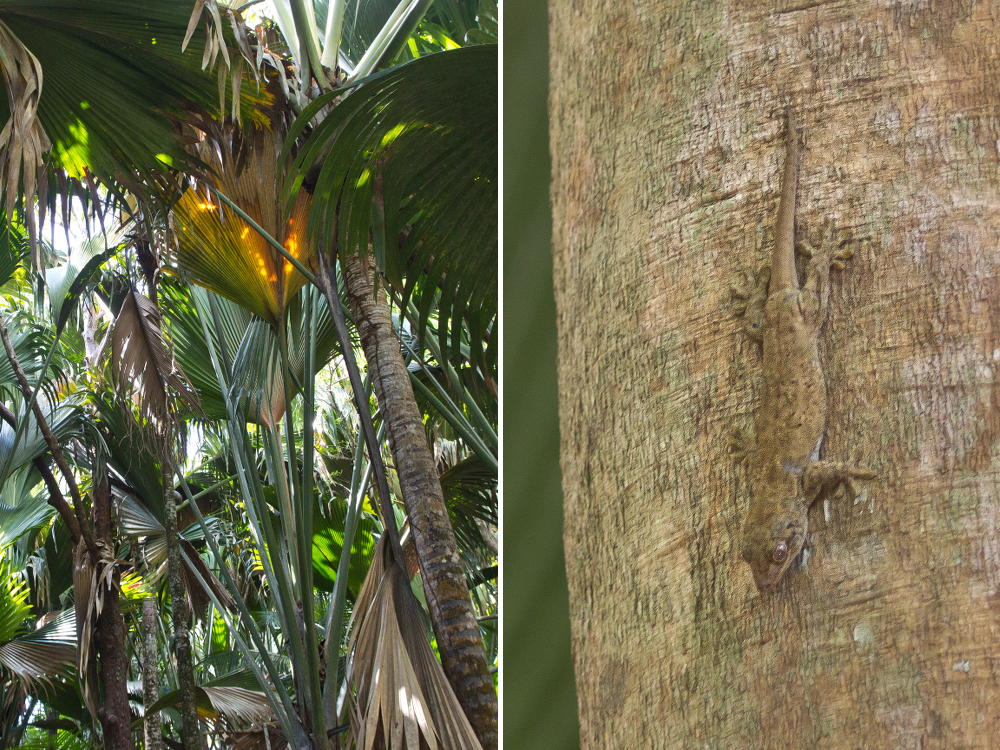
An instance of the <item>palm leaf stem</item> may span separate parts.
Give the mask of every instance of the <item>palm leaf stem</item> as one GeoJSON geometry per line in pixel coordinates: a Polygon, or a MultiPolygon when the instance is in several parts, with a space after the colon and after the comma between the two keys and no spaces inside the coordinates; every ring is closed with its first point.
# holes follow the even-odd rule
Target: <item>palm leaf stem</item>
{"type": "Polygon", "coordinates": [[[199,295],[193,288],[192,293],[201,320],[206,341],[221,390],[225,398],[228,416],[227,423],[234,461],[240,477],[240,485],[257,552],[276,603],[276,608],[294,655],[302,656],[301,641],[298,636],[297,621],[291,608],[293,601],[286,562],[278,544],[270,517],[271,512],[265,499],[259,475],[253,462],[249,460],[248,439],[244,422],[239,419],[231,398],[228,383],[232,377],[232,363],[225,340],[221,317],[213,296],[208,295],[208,301],[219,342],[225,370],[221,369],[207,323],[208,316],[199,295]],[[277,559],[277,566],[271,563],[277,559]],[[247,476],[251,480],[248,487],[247,476]]]}
{"type": "Polygon", "coordinates": [[[321,246],[316,256],[319,266],[318,285],[323,293],[329,306],[348,372],[355,404],[364,436],[370,460],[373,465],[379,497],[379,503],[385,529],[389,537],[392,554],[402,564],[403,559],[398,530],[391,502],[386,474],[371,416],[370,405],[364,397],[364,389],[346,324],[344,313],[338,296],[333,293],[336,288],[336,274],[335,267],[329,265],[321,246]]]}
{"type": "MultiPolygon", "coordinates": [[[[424,341],[435,358],[445,370],[456,392],[466,396],[462,400],[480,429],[489,442],[494,452],[498,450],[498,436],[474,400],[468,395],[451,363],[449,358],[443,356],[437,340],[432,336],[427,336],[424,341]]],[[[416,308],[411,299],[408,303],[407,318],[413,326],[419,316],[416,308]]]]}
{"type": "MultiPolygon", "coordinates": [[[[313,295],[310,287],[305,294],[304,331],[305,364],[303,398],[303,463],[301,483],[296,485],[299,513],[300,576],[303,594],[302,603],[309,680],[313,722],[316,732],[325,732],[326,727],[322,700],[322,686],[319,679],[320,655],[315,621],[312,550],[311,545],[313,533],[313,494],[312,483],[314,450],[313,411],[314,407],[313,396],[315,375],[316,343],[313,328],[315,316],[313,295]]],[[[294,468],[294,434],[291,430],[289,421],[290,462],[293,466],[292,476],[298,479],[298,472],[294,468]]],[[[288,361],[287,334],[282,346],[283,367],[286,373],[292,373],[288,361]]],[[[286,378],[286,415],[291,413],[290,388],[286,378]]]]}
{"type": "MultiPolygon", "coordinates": [[[[290,510],[294,509],[295,504],[302,505],[302,490],[299,481],[298,464],[295,443],[295,432],[293,420],[292,397],[287,336],[287,324],[282,320],[278,327],[278,339],[282,373],[282,386],[284,391],[285,407],[284,413],[287,462],[287,482],[284,489],[288,496],[290,510]]],[[[305,570],[304,559],[300,554],[306,551],[306,529],[302,528],[300,523],[295,523],[296,533],[293,537],[295,555],[302,566],[301,570],[305,570]]],[[[295,521],[301,520],[301,514],[297,513],[289,517],[295,521]]],[[[298,578],[301,587],[301,574],[298,578]]],[[[307,439],[303,433],[303,442],[307,439]]],[[[279,451],[278,460],[282,458],[279,451]]],[[[311,540],[311,535],[307,538],[311,540]]]]}
{"type": "Polygon", "coordinates": [[[331,84],[324,71],[321,61],[322,57],[319,45],[318,33],[315,21],[315,14],[310,1],[308,9],[304,0],[290,0],[291,9],[297,35],[301,46],[303,61],[301,73],[302,89],[307,90],[309,86],[309,72],[311,72],[323,92],[331,90],[331,84]]]}
{"type": "Polygon", "coordinates": [[[417,0],[411,3],[408,10],[394,27],[384,43],[370,70],[378,70],[392,61],[416,29],[433,0],[417,0]]]}
{"type": "Polygon", "coordinates": [[[207,495],[226,484],[238,478],[237,475],[232,475],[195,494],[192,498],[184,500],[182,503],[177,506],[177,510],[179,511],[187,507],[190,502],[196,501],[207,495]]]}
{"type": "MultiPolygon", "coordinates": [[[[351,499],[346,515],[341,557],[339,561],[326,633],[326,650],[327,670],[323,696],[323,703],[327,727],[335,726],[339,719],[338,698],[340,693],[338,667],[345,606],[351,554],[364,496],[364,489],[367,485],[371,474],[371,462],[366,462],[362,473],[361,466],[365,456],[362,440],[357,440],[351,487],[351,499]]],[[[384,436],[386,425],[383,421],[379,428],[377,438],[381,442],[384,436]]],[[[370,377],[365,380],[366,395],[370,397],[371,382],[370,377]]]]}
{"type": "Polygon", "coordinates": [[[321,63],[329,69],[334,70],[338,62],[340,45],[342,36],[344,13],[346,5],[345,0],[329,0],[324,42],[321,63]]]}
{"type": "MultiPolygon", "coordinates": [[[[175,465],[175,470],[180,480],[180,485],[192,508],[214,555],[220,562],[220,568],[226,583],[236,602],[245,626],[257,648],[258,652],[271,679],[270,684],[260,671],[252,657],[252,653],[240,634],[236,624],[231,622],[227,611],[219,604],[211,587],[205,587],[216,608],[224,619],[246,660],[250,664],[282,727],[288,737],[296,737],[289,717],[295,716],[294,707],[267,649],[263,639],[247,607],[243,597],[231,576],[227,566],[221,563],[221,552],[215,539],[194,499],[179,467],[175,465]]],[[[192,565],[191,569],[204,587],[204,583],[196,566],[192,565]]]]}

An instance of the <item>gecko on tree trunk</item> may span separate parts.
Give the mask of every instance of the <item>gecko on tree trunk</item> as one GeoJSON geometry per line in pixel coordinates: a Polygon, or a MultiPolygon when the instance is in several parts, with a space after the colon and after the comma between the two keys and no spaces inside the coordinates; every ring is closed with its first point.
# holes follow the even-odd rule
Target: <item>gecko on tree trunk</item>
{"type": "Polygon", "coordinates": [[[756,275],[754,289],[733,288],[733,297],[742,301],[740,312],[746,314],[748,335],[762,342],[764,387],[755,417],[756,447],[752,478],[752,500],[743,529],[742,557],[750,565],[757,589],[765,594],[773,589],[805,544],[808,526],[808,512],[813,503],[833,494],[842,485],[850,496],[856,495],[850,479],[873,479],[874,473],[857,465],[858,456],[845,464],[818,460],[826,423],[827,401],[824,375],[819,357],[819,334],[827,312],[829,271],[832,266],[841,269],[854,250],[835,241],[832,223],[827,224],[819,248],[795,239],[795,209],[799,147],[791,109],[786,110],[786,153],[771,264],[756,275]],[[796,249],[807,258],[805,281],[800,287],[795,261],[796,249]]]}

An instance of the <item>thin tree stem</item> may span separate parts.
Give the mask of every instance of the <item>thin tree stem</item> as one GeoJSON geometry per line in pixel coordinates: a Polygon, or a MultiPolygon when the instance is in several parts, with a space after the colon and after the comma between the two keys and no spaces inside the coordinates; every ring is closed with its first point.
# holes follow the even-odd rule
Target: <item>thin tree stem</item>
{"type": "Polygon", "coordinates": [[[49,427],[22,368],[15,354],[11,344],[7,327],[2,315],[0,315],[0,335],[8,358],[11,364],[23,395],[33,408],[33,413],[51,454],[64,477],[70,490],[73,506],[81,535],[85,542],[95,565],[100,559],[100,555],[83,509],[83,504],[77,483],[61,448],[49,427]]]}

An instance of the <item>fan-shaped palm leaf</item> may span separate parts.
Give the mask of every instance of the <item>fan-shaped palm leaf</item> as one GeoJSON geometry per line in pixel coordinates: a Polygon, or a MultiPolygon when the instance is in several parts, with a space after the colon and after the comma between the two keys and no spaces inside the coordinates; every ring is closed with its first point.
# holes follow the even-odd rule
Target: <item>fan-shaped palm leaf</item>
{"type": "MultiPolygon", "coordinates": [[[[11,458],[11,451],[16,433],[6,422],[0,427],[0,466],[9,466],[8,473],[14,471],[48,450],[47,444],[35,420],[29,418],[11,458]]],[[[67,441],[81,430],[83,421],[82,413],[73,402],[66,400],[45,415],[49,427],[59,442],[67,441]]],[[[18,420],[25,419],[22,412],[18,420]]]]}
{"type": "Polygon", "coordinates": [[[61,331],[69,318],[77,301],[100,267],[123,243],[123,227],[110,233],[100,232],[95,234],[85,242],[71,250],[65,264],[46,270],[45,279],[48,287],[53,318],[56,322],[57,331],[61,331]]]}
{"type": "Polygon", "coordinates": [[[498,555],[495,543],[488,542],[479,523],[498,526],[498,503],[496,491],[497,474],[477,456],[472,455],[440,474],[442,489],[461,554],[468,568],[473,571],[493,563],[498,555]]]}
{"type": "MultiPolygon", "coordinates": [[[[41,156],[51,140],[53,164],[82,179],[85,167],[109,185],[117,178],[142,195],[141,183],[150,186],[170,167],[197,169],[200,163],[182,148],[175,125],[191,109],[220,114],[219,89],[224,80],[202,69],[204,38],[197,34],[186,54],[181,51],[191,12],[189,0],[169,0],[135,5],[106,0],[7,0],[0,9],[4,46],[9,51],[2,62],[9,85],[8,97],[0,97],[0,122],[11,125],[0,136],[8,165],[24,158],[24,189],[32,196],[41,156]]],[[[267,97],[252,86],[242,86],[243,120],[261,119],[254,106],[267,97]]],[[[8,208],[18,189],[14,168],[5,175],[8,208]]]]}
{"type": "MultiPolygon", "coordinates": [[[[284,409],[284,393],[281,381],[279,343],[272,326],[240,306],[223,297],[215,297],[234,370],[231,397],[240,410],[249,420],[272,424],[282,416],[284,409]]],[[[165,285],[164,304],[173,335],[177,360],[201,395],[201,402],[206,414],[213,418],[226,418],[226,408],[211,361],[205,357],[206,343],[196,307],[185,290],[177,286],[165,285]]],[[[300,290],[288,303],[286,317],[289,335],[289,365],[293,375],[292,396],[298,392],[297,385],[305,377],[305,350],[302,332],[304,324],[304,293],[300,290]]],[[[329,310],[325,305],[318,305],[313,318],[317,369],[330,361],[336,350],[336,333],[329,310]]],[[[219,349],[213,324],[209,328],[214,348],[219,349]]]]}
{"type": "MultiPolygon", "coordinates": [[[[317,509],[313,515],[313,528],[312,553],[316,587],[321,590],[332,591],[344,542],[344,531],[348,508],[346,500],[335,498],[328,504],[329,520],[317,509]]],[[[376,526],[371,517],[365,516],[359,519],[350,550],[351,555],[348,579],[348,600],[354,600],[360,590],[374,553],[376,526]]]]}
{"type": "Polygon", "coordinates": [[[12,673],[29,691],[41,683],[47,683],[63,673],[74,662],[75,650],[75,634],[73,625],[72,612],[68,612],[36,630],[29,630],[24,623],[30,615],[31,607],[27,600],[29,592],[27,586],[21,578],[13,574],[3,560],[0,564],[0,670],[12,673]]]}
{"type": "MultiPolygon", "coordinates": [[[[391,283],[403,290],[404,304],[419,283],[420,334],[436,312],[442,348],[456,363],[461,359],[462,321],[468,321],[473,362],[485,367],[482,342],[497,314],[497,160],[498,156],[497,49],[495,45],[479,45],[426,56],[370,77],[364,86],[343,99],[315,129],[295,159],[296,176],[286,184],[286,198],[295,191],[314,164],[320,163],[308,225],[309,237],[329,237],[336,228],[340,253],[367,252],[370,232],[376,261],[391,283]]],[[[334,93],[319,97],[298,117],[286,140],[285,153],[321,110],[334,103],[334,93]]]]}
{"type": "MultiPolygon", "coordinates": [[[[181,198],[173,213],[178,239],[177,260],[180,270],[187,278],[241,305],[273,325],[282,321],[286,304],[305,283],[306,279],[272,248],[265,239],[240,217],[203,192],[190,190],[181,198]]],[[[307,265],[313,253],[304,231],[309,203],[308,195],[302,193],[290,204],[287,218],[277,195],[277,181],[281,174],[276,168],[276,147],[270,131],[258,133],[251,147],[246,166],[241,171],[228,156],[225,162],[211,161],[220,175],[218,188],[293,255],[307,265]]]]}
{"type": "MultiPolygon", "coordinates": [[[[256,677],[248,670],[242,670],[206,681],[195,687],[199,713],[204,718],[217,718],[220,714],[234,721],[244,723],[258,723],[273,719],[274,715],[266,698],[260,690],[256,677]]],[[[153,713],[180,704],[181,697],[179,689],[164,695],[147,709],[147,713],[153,713]]]]}
{"type": "MultiPolygon", "coordinates": [[[[164,572],[167,558],[166,530],[162,521],[133,497],[129,496],[122,501],[120,511],[120,522],[125,533],[134,538],[145,537],[144,551],[145,561],[156,578],[164,572]]],[[[189,570],[192,566],[196,568],[205,582],[224,606],[235,610],[235,600],[206,564],[188,538],[196,535],[202,530],[196,526],[180,534],[180,545],[187,554],[182,559],[185,586],[189,593],[191,608],[200,615],[204,615],[208,602],[207,596],[201,592],[201,586],[189,570]]]]}
{"type": "MultiPolygon", "coordinates": [[[[30,315],[15,313],[11,327],[10,336],[12,347],[18,362],[26,375],[37,375],[41,370],[49,350],[53,344],[53,335],[50,328],[35,324],[30,319],[30,315]]],[[[3,357],[0,361],[0,390],[6,390],[13,399],[20,399],[22,394],[9,358],[3,357]]],[[[62,358],[56,353],[49,368],[50,377],[62,378],[62,358]]],[[[43,382],[43,392],[51,399],[55,398],[55,383],[51,379],[43,382]]]]}

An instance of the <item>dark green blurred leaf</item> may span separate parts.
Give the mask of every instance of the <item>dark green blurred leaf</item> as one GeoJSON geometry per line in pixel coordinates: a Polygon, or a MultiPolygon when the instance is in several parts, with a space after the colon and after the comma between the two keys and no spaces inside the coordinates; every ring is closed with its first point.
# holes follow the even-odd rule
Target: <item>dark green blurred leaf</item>
{"type": "MultiPolygon", "coordinates": [[[[376,262],[406,300],[419,284],[420,335],[434,313],[443,350],[458,364],[461,360],[462,327],[467,320],[473,364],[485,368],[483,338],[497,315],[497,180],[498,174],[497,47],[481,45],[426,56],[370,77],[365,85],[344,98],[314,130],[294,161],[297,177],[286,185],[286,198],[315,164],[321,163],[309,217],[309,237],[328,238],[337,227],[337,246],[342,253],[367,252],[371,237],[376,262]]],[[[320,97],[302,112],[286,140],[285,154],[310,121],[342,91],[320,97]]]]}

